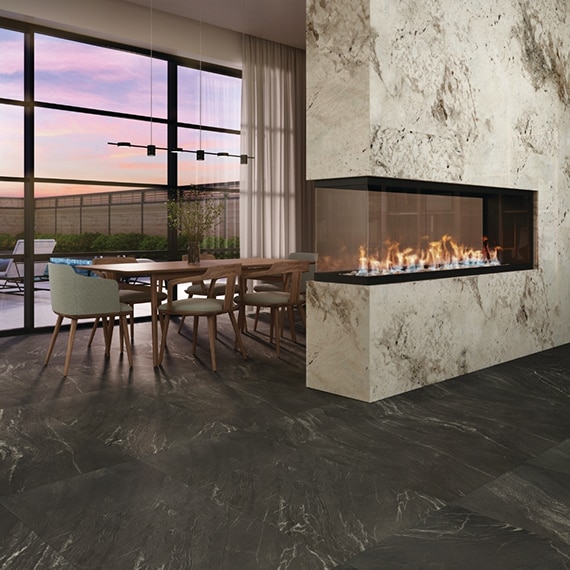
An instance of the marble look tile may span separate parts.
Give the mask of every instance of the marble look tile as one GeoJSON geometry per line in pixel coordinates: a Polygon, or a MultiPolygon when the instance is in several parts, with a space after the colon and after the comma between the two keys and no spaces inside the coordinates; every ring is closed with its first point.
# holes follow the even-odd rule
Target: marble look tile
{"type": "Polygon", "coordinates": [[[377,472],[339,465],[325,458],[306,446],[290,447],[265,435],[254,432],[236,432],[225,437],[189,446],[180,447],[146,458],[145,462],[181,481],[218,504],[231,507],[278,530],[294,541],[296,550],[311,552],[316,566],[328,569],[341,562],[348,553],[355,554],[396,530],[410,525],[443,503],[412,487],[404,488],[377,472]]]}
{"type": "Polygon", "coordinates": [[[3,498],[2,504],[77,567],[122,570],[126,568],[175,568],[180,570],[192,568],[235,568],[262,569],[284,567],[301,570],[315,568],[305,553],[296,551],[288,538],[270,526],[256,521],[229,507],[215,503],[196,491],[145,465],[133,462],[102,470],[35,489],[15,497],[3,498]]]}
{"type": "Polygon", "coordinates": [[[29,407],[0,409],[0,496],[18,492],[61,479],[74,476],[131,459],[119,450],[112,448],[57,420],[29,407]]]}
{"type": "Polygon", "coordinates": [[[198,406],[184,408],[134,391],[109,390],[99,393],[90,393],[72,398],[63,398],[33,405],[44,413],[105,444],[132,457],[138,458],[194,440],[212,437],[249,425],[246,420],[242,419],[236,414],[227,413],[213,414],[214,407],[202,409],[198,406]]]}
{"type": "Polygon", "coordinates": [[[551,347],[553,340],[547,303],[540,293],[544,286],[541,274],[530,271],[520,275],[508,273],[378,285],[369,287],[321,282],[310,283],[308,287],[307,386],[364,401],[374,401],[448,379],[551,347]]]}
{"type": "Polygon", "coordinates": [[[435,389],[411,393],[373,404],[365,404],[347,400],[345,404],[333,405],[273,422],[267,429],[284,443],[293,447],[304,446],[316,456],[346,467],[369,473],[380,473],[387,486],[418,489],[431,496],[446,500],[452,500],[476,488],[556,443],[563,434],[570,433],[570,420],[567,415],[568,403],[550,403],[539,408],[532,400],[518,412],[516,395],[509,404],[489,402],[485,393],[478,399],[443,397],[435,389]],[[545,436],[541,430],[551,431],[551,437],[545,436]]]}
{"type": "Polygon", "coordinates": [[[560,551],[566,554],[570,567],[570,439],[496,479],[459,500],[457,504],[512,525],[519,526],[540,535],[549,536],[560,551]]]}
{"type": "Polygon", "coordinates": [[[73,570],[75,567],[61,556],[48,544],[43,541],[32,531],[0,505],[0,568],[8,570],[48,569],[53,570],[73,570]]]}
{"type": "Polygon", "coordinates": [[[105,359],[102,350],[93,345],[93,350],[86,350],[81,344],[87,345],[89,330],[81,328],[77,334],[77,346],[74,351],[70,371],[67,379],[62,376],[65,348],[55,351],[50,364],[45,368],[43,364],[50,338],[50,334],[38,334],[32,343],[29,338],[24,336],[0,338],[0,407],[4,408],[12,406],[47,400],[63,396],[71,396],[91,391],[103,390],[110,386],[128,386],[133,378],[133,372],[129,370],[126,358],[122,360],[115,342],[113,345],[110,359],[105,359]],[[11,357],[12,351],[20,355],[17,362],[11,357]]]}
{"type": "Polygon", "coordinates": [[[349,560],[343,568],[358,570],[375,570],[379,568],[417,570],[429,568],[437,568],[443,570],[494,568],[504,570],[516,570],[524,568],[568,569],[570,559],[562,553],[548,540],[524,530],[456,506],[448,506],[432,514],[415,527],[399,532],[370,549],[349,560]]]}
{"type": "Polygon", "coordinates": [[[307,75],[307,142],[312,151],[308,156],[308,179],[366,174],[369,168],[369,123],[368,106],[369,64],[375,32],[369,27],[370,5],[369,0],[354,0],[349,4],[338,2],[321,3],[315,0],[308,0],[306,9],[307,17],[307,69],[312,70],[307,75]],[[347,118],[339,122],[338,117],[347,118]]]}

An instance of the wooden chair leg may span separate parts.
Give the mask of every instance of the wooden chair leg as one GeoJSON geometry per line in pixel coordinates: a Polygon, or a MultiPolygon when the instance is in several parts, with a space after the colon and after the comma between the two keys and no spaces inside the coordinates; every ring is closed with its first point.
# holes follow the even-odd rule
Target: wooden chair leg
{"type": "Polygon", "coordinates": [[[129,327],[126,316],[122,314],[119,319],[120,326],[122,330],[122,337],[124,337],[127,355],[129,364],[129,368],[133,368],[133,363],[131,343],[130,342],[128,329],[129,327]]]}
{"type": "Polygon", "coordinates": [[[53,352],[57,336],[58,336],[63,319],[63,316],[58,316],[50,342],[47,353],[45,358],[44,365],[45,366],[48,364],[53,352]]]}
{"type": "Polygon", "coordinates": [[[199,318],[198,316],[194,316],[193,323],[193,327],[192,348],[192,354],[195,355],[197,346],[198,328],[199,322],[199,318]]]}
{"type": "Polygon", "coordinates": [[[289,324],[290,328],[291,340],[296,343],[295,319],[294,316],[294,309],[292,305],[288,305],[287,309],[289,317],[289,324]]]}
{"type": "Polygon", "coordinates": [[[88,342],[87,346],[90,347],[92,343],[100,321],[101,319],[97,317],[94,322],[88,342]]]}
{"type": "Polygon", "coordinates": [[[282,325],[281,308],[277,307],[274,309],[272,307],[272,311],[274,310],[274,318],[275,336],[276,352],[276,356],[279,357],[280,355],[280,339],[282,331],[282,325]]]}
{"type": "Polygon", "coordinates": [[[276,308],[271,306],[270,311],[270,331],[269,338],[271,344],[273,341],[274,330],[276,318],[276,308]]]}
{"type": "Polygon", "coordinates": [[[244,327],[245,313],[245,309],[243,305],[239,303],[238,310],[238,325],[240,329],[240,331],[244,332],[244,327]]]}
{"type": "Polygon", "coordinates": [[[160,317],[161,321],[161,327],[162,333],[161,344],[159,354],[158,363],[159,367],[162,363],[163,357],[165,351],[167,335],[170,319],[170,315],[163,315],[160,317]]]}
{"type": "Polygon", "coordinates": [[[256,307],[256,313],[255,318],[253,331],[257,331],[257,327],[259,318],[260,312],[261,307],[257,306],[259,307],[256,307]]]}
{"type": "Polygon", "coordinates": [[[134,316],[134,304],[130,305],[132,310],[132,312],[129,317],[130,323],[130,341],[134,343],[134,327],[135,323],[134,316]]]}
{"type": "Polygon", "coordinates": [[[179,328],[178,329],[178,333],[180,334],[185,321],[185,316],[182,316],[180,320],[179,328]]]}
{"type": "Polygon", "coordinates": [[[64,377],[67,376],[70,364],[73,345],[76,333],[77,328],[78,320],[74,318],[75,319],[71,319],[71,324],[68,342],[66,355],[64,367],[64,377]]]}
{"type": "Polygon", "coordinates": [[[244,359],[248,358],[247,357],[243,343],[240,330],[234,314],[230,311],[228,314],[234,330],[236,342],[241,352],[244,359]]]}
{"type": "Polygon", "coordinates": [[[105,341],[105,356],[110,358],[110,350],[113,332],[114,323],[114,319],[110,317],[105,317],[101,320],[103,320],[103,326],[105,341]]]}
{"type": "Polygon", "coordinates": [[[212,368],[213,371],[217,371],[216,362],[215,344],[216,336],[216,316],[207,316],[208,326],[208,331],[210,348],[212,368]]]}

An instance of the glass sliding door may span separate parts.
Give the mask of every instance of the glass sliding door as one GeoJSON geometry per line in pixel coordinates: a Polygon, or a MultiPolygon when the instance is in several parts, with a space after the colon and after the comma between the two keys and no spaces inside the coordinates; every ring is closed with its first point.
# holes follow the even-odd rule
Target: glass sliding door
{"type": "Polygon", "coordinates": [[[201,62],[161,53],[150,54],[146,49],[116,44],[21,22],[3,20],[0,37],[0,301],[7,310],[0,314],[0,334],[54,325],[54,316],[50,309],[49,280],[39,265],[50,261],[71,263],[101,255],[125,255],[156,259],[180,256],[176,235],[168,229],[165,203],[178,189],[196,185],[226,204],[224,220],[206,247],[220,256],[239,256],[239,159],[226,156],[239,155],[241,78],[239,71],[210,65],[204,70],[201,62]],[[14,281],[2,280],[2,268],[10,262],[29,269],[27,278],[14,281]],[[205,161],[196,161],[196,155],[170,152],[180,146],[209,153],[205,161]],[[147,152],[147,144],[157,147],[155,153],[147,152]],[[16,249],[26,243],[25,253],[16,249]],[[53,250],[46,254],[49,243],[53,243],[53,250]],[[36,256],[34,248],[42,245],[36,256]]]}

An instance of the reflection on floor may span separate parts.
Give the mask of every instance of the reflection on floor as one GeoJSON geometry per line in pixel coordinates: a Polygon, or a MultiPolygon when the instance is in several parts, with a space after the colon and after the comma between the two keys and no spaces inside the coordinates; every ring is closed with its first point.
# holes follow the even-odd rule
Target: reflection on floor
{"type": "Polygon", "coordinates": [[[100,334],[89,352],[84,350],[89,330],[79,331],[69,377],[61,379],[66,335],[60,339],[50,366],[41,368],[49,335],[0,338],[0,568],[209,569],[337,569],[354,570],[411,568],[472,569],[570,568],[570,346],[562,347],[373,404],[360,403],[304,388],[305,347],[285,341],[280,360],[266,340],[267,322],[262,322],[259,336],[247,335],[248,361],[235,352],[228,322],[220,322],[217,374],[210,371],[205,324],[200,333],[197,358],[191,357],[189,339],[172,330],[163,368],[152,369],[148,323],[137,324],[133,372],[119,355],[117,338],[110,359],[104,360],[100,334]]]}

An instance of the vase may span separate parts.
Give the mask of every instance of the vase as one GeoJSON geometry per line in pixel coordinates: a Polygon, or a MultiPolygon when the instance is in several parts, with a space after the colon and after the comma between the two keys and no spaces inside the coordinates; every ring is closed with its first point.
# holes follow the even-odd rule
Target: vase
{"type": "Polygon", "coordinates": [[[200,241],[188,241],[188,264],[196,264],[200,262],[200,241]]]}

